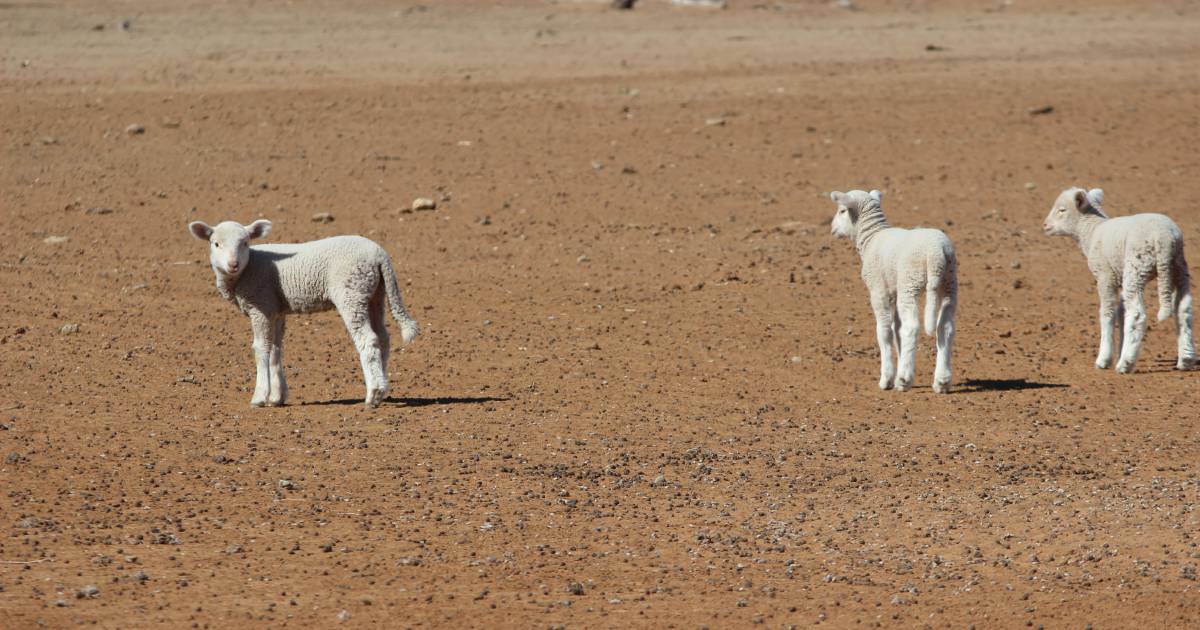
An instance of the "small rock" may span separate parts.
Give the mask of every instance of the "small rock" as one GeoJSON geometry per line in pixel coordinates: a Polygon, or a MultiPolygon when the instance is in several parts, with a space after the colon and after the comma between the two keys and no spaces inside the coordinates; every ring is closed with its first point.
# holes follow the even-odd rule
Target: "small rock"
{"type": "Polygon", "coordinates": [[[88,585],[79,589],[75,597],[82,599],[85,598],[96,598],[99,594],[99,589],[94,585],[88,585]]]}
{"type": "Polygon", "coordinates": [[[181,121],[171,118],[162,118],[161,124],[164,128],[175,129],[179,128],[181,125],[181,121]]]}
{"type": "Polygon", "coordinates": [[[591,163],[591,167],[595,170],[601,170],[604,168],[604,164],[602,162],[598,161],[592,161],[591,163]]]}
{"type": "Polygon", "coordinates": [[[334,218],[332,214],[328,212],[320,212],[312,215],[311,220],[317,223],[330,223],[334,221],[334,218]]]}
{"type": "Polygon", "coordinates": [[[342,610],[336,615],[337,621],[345,621],[351,618],[351,613],[346,610],[342,610]]]}
{"type": "Polygon", "coordinates": [[[421,559],[417,557],[403,557],[398,560],[398,566],[420,566],[422,563],[421,559]]]}
{"type": "Polygon", "coordinates": [[[131,575],[131,577],[135,582],[143,583],[149,580],[149,576],[142,570],[140,570],[131,575]]]}
{"type": "Polygon", "coordinates": [[[1028,111],[1029,115],[1044,115],[1052,113],[1054,111],[1054,107],[1051,105],[1045,105],[1045,106],[1030,108],[1028,111]]]}
{"type": "Polygon", "coordinates": [[[47,145],[54,145],[58,144],[58,140],[55,137],[49,136],[41,138],[42,144],[47,145]]]}
{"type": "Polygon", "coordinates": [[[64,607],[68,606],[68,604],[66,600],[60,599],[58,599],[54,601],[54,605],[57,607],[64,607]]]}
{"type": "Polygon", "coordinates": [[[114,209],[107,207],[91,207],[85,210],[85,214],[90,215],[106,215],[114,213],[114,209]]]}
{"type": "Polygon", "coordinates": [[[44,238],[43,242],[47,244],[61,244],[67,242],[70,238],[66,236],[61,236],[54,235],[44,238]]]}
{"type": "Polygon", "coordinates": [[[590,258],[586,255],[580,255],[577,259],[578,264],[579,263],[585,263],[590,261],[590,258]]]}
{"type": "Polygon", "coordinates": [[[790,362],[794,364],[800,364],[802,361],[802,357],[797,355],[798,356],[793,356],[790,358],[790,362]]]}
{"type": "Polygon", "coordinates": [[[418,198],[413,200],[411,207],[413,211],[418,211],[435,210],[437,206],[437,202],[433,199],[429,198],[418,198]]]}
{"type": "Polygon", "coordinates": [[[705,120],[706,126],[725,126],[727,122],[725,118],[717,117],[709,118],[705,120]]]}
{"type": "Polygon", "coordinates": [[[212,462],[219,464],[225,464],[233,462],[227,455],[223,454],[217,454],[212,457],[212,462]]]}
{"type": "Polygon", "coordinates": [[[79,332],[80,328],[80,325],[76,323],[70,323],[63,325],[60,329],[60,333],[65,335],[68,334],[73,334],[79,332]]]}
{"type": "Polygon", "coordinates": [[[132,26],[132,19],[125,19],[120,22],[120,27],[122,31],[127,31],[131,30],[132,26]]]}
{"type": "MultiPolygon", "coordinates": [[[[9,454],[5,458],[5,464],[12,465],[21,462],[23,458],[19,453],[14,452],[9,454]]],[[[28,528],[36,526],[37,522],[38,521],[27,518],[19,522],[17,526],[24,528],[28,528]]]]}
{"type": "Polygon", "coordinates": [[[1020,289],[1024,287],[1024,283],[1023,280],[1019,279],[1015,279],[1012,285],[1014,289],[1020,289]]]}
{"type": "Polygon", "coordinates": [[[294,490],[298,488],[295,483],[288,479],[282,479],[278,481],[278,487],[282,489],[289,490],[294,490]]]}
{"type": "Polygon", "coordinates": [[[145,128],[142,124],[134,123],[125,128],[125,133],[131,136],[136,135],[140,135],[145,133],[145,128]]]}
{"type": "Polygon", "coordinates": [[[638,172],[634,166],[627,165],[622,168],[621,174],[630,175],[637,174],[638,172]]]}
{"type": "Polygon", "coordinates": [[[1038,185],[1034,182],[1026,182],[1024,186],[1026,190],[1030,190],[1031,191],[1036,189],[1038,185]]]}
{"type": "Polygon", "coordinates": [[[1019,261],[1013,261],[1010,265],[1012,269],[1020,269],[1021,267],[1021,262],[1019,261]]]}
{"type": "Polygon", "coordinates": [[[660,474],[655,477],[651,483],[652,486],[658,487],[665,486],[667,483],[665,476],[666,475],[660,474]]]}
{"type": "Polygon", "coordinates": [[[195,384],[199,384],[199,381],[192,375],[186,375],[177,379],[177,382],[195,384]]]}
{"type": "Polygon", "coordinates": [[[925,51],[936,52],[943,51],[946,49],[942,46],[933,44],[929,44],[925,46],[925,51]]]}
{"type": "Polygon", "coordinates": [[[570,582],[567,587],[567,592],[573,595],[580,596],[585,593],[585,589],[582,583],[576,582],[570,582]]]}
{"type": "Polygon", "coordinates": [[[231,555],[241,553],[245,550],[240,544],[232,543],[225,548],[224,553],[231,555]]]}

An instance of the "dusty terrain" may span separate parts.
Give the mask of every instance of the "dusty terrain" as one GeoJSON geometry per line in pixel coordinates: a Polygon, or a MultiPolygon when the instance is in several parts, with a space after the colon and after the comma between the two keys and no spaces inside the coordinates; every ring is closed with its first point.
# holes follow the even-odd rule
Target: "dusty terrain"
{"type": "Polygon", "coordinates": [[[952,627],[1183,627],[1199,620],[1197,373],[1176,373],[1170,324],[1153,324],[1137,375],[1094,370],[1096,297],[1082,256],[1069,240],[1042,236],[1039,225],[1057,191],[1071,184],[1105,187],[1113,214],[1161,210],[1175,216],[1199,261],[1200,9],[1195,3],[861,2],[855,12],[816,2],[734,2],[728,11],[673,8],[660,1],[623,13],[602,2],[364,2],[0,2],[0,608],[0,627],[414,626],[561,627],[907,626],[952,627]],[[185,232],[187,220],[273,219],[273,242],[363,233],[391,251],[423,336],[392,358],[393,398],[379,410],[363,410],[360,368],[341,322],[332,312],[290,320],[286,353],[293,405],[253,410],[249,323],[215,293],[204,247],[185,232]],[[959,246],[961,291],[954,394],[931,393],[932,343],[923,337],[915,392],[879,392],[873,324],[852,244],[829,238],[829,189],[881,188],[893,223],[943,227],[959,246]],[[439,198],[437,211],[403,212],[421,196],[439,198]]]}

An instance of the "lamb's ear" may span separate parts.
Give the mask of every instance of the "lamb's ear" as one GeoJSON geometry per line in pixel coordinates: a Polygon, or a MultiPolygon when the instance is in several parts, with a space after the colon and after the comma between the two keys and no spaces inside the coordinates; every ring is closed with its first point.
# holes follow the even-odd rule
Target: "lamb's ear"
{"type": "Polygon", "coordinates": [[[1081,211],[1089,205],[1088,193],[1081,189],[1077,189],[1074,196],[1077,211],[1081,211]]]}
{"type": "Polygon", "coordinates": [[[878,190],[871,190],[869,193],[870,197],[876,201],[877,203],[881,203],[882,197],[882,192],[878,190]]]}
{"type": "Polygon", "coordinates": [[[272,227],[272,223],[267,220],[258,220],[246,227],[251,239],[256,239],[266,236],[270,231],[272,227]]]}
{"type": "Polygon", "coordinates": [[[207,242],[213,233],[213,229],[206,224],[200,221],[190,222],[188,227],[191,234],[198,239],[207,242]]]}
{"type": "Polygon", "coordinates": [[[1097,188],[1095,188],[1088,191],[1087,196],[1092,205],[1098,207],[1103,206],[1104,198],[1104,190],[1097,188]]]}
{"type": "Polygon", "coordinates": [[[833,202],[840,204],[842,204],[842,200],[844,196],[844,193],[838,191],[834,191],[830,193],[830,197],[833,202]]]}

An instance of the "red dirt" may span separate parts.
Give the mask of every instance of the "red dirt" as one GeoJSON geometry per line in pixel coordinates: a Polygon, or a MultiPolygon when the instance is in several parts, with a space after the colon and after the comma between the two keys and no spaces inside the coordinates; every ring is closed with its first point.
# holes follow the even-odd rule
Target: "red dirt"
{"type": "Polygon", "coordinates": [[[1112,212],[1165,211],[1200,245],[1200,210],[1194,202],[1200,125],[1200,12],[1192,2],[1133,9],[1121,3],[861,2],[861,12],[817,2],[737,2],[727,12],[674,8],[657,1],[624,13],[599,2],[430,2],[426,8],[367,0],[347,3],[0,3],[0,530],[0,627],[236,626],[263,620],[275,625],[698,627],[771,626],[1182,627],[1198,623],[1196,374],[1175,372],[1171,326],[1153,325],[1137,375],[1094,370],[1096,299],[1083,258],[1069,240],[1043,237],[1039,224],[1059,190],[1070,185],[1104,186],[1112,212]],[[249,323],[215,293],[204,247],[185,232],[187,220],[274,220],[273,242],[359,232],[389,249],[423,336],[392,358],[393,401],[368,412],[355,352],[334,313],[291,319],[286,350],[292,406],[253,410],[249,323]],[[931,394],[932,342],[923,337],[915,392],[879,392],[873,323],[852,245],[828,236],[829,189],[882,188],[892,222],[941,226],[959,247],[961,291],[954,394],[931,394]],[[435,212],[400,212],[424,195],[443,199],[435,212]]]}

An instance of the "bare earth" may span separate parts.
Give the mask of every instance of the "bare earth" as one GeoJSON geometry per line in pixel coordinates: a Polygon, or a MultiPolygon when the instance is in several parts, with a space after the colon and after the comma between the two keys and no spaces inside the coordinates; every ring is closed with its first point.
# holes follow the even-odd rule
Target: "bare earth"
{"type": "Polygon", "coordinates": [[[658,0],[624,13],[601,2],[116,2],[0,2],[0,612],[0,627],[294,626],[679,627],[1184,627],[1200,623],[1198,374],[1175,372],[1172,324],[1153,325],[1136,375],[1094,370],[1096,293],[1082,256],[1069,240],[1042,236],[1039,225],[1056,193],[1073,184],[1105,187],[1111,212],[1165,211],[1178,221],[1199,267],[1200,9],[1194,2],[862,1],[854,12],[820,1],[732,1],[728,11],[677,8],[658,0]],[[425,335],[392,357],[393,398],[379,410],[365,411],[359,362],[334,313],[290,319],[286,354],[293,405],[253,410],[249,323],[215,293],[204,247],[185,232],[187,220],[272,219],[276,243],[358,232],[380,242],[395,258],[405,296],[425,335]],[[933,343],[923,337],[915,392],[880,392],[873,319],[852,244],[830,239],[828,190],[882,188],[892,223],[942,227],[959,247],[961,290],[954,394],[931,393],[933,343]],[[405,212],[416,196],[439,199],[437,211],[405,212]]]}

